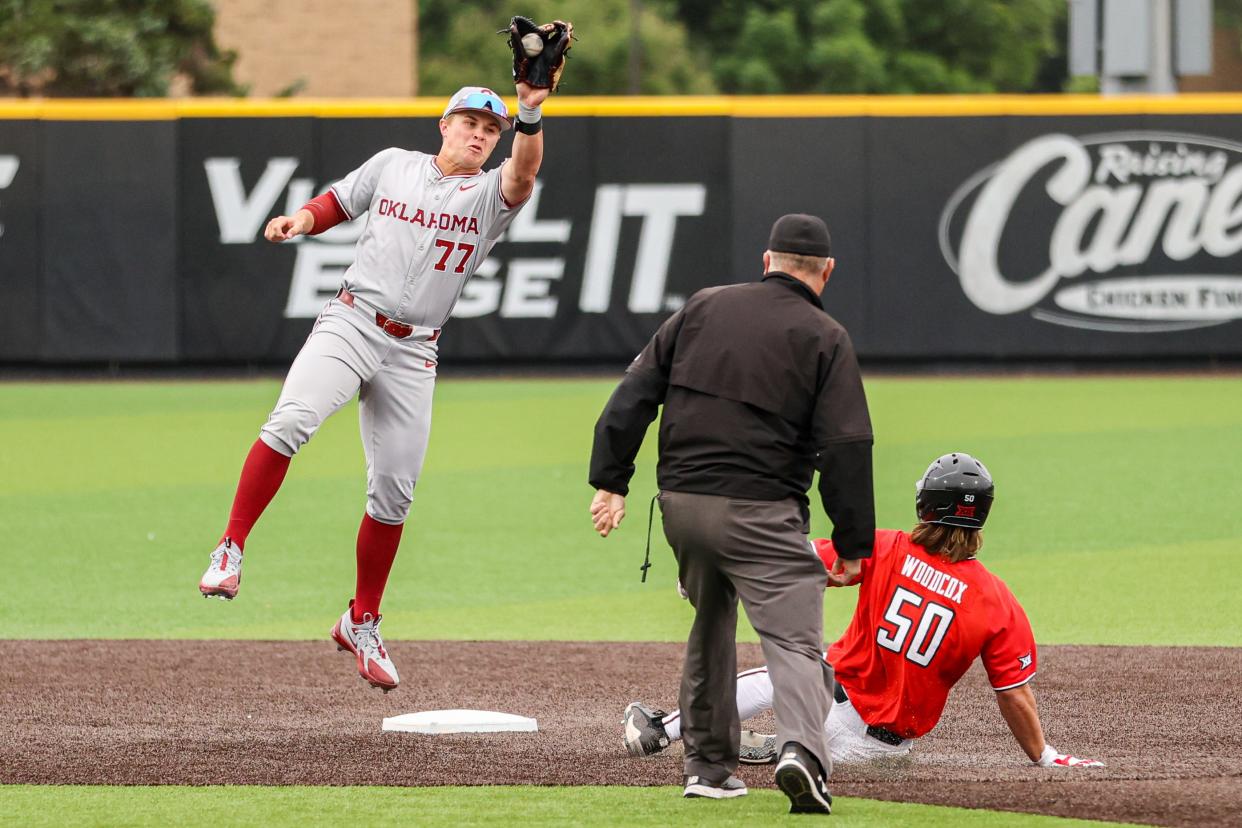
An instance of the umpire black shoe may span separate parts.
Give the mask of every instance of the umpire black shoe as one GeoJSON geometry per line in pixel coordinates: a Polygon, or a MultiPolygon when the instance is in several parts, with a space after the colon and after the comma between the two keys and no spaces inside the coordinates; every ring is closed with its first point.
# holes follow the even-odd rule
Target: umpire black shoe
{"type": "Polygon", "coordinates": [[[790,814],[815,813],[830,814],[832,801],[821,772],[819,763],[812,754],[797,742],[788,742],[781,750],[775,773],[776,784],[791,801],[790,814]]]}
{"type": "Polygon", "coordinates": [[[687,798],[706,798],[719,799],[739,797],[747,795],[748,790],[744,782],[731,774],[726,780],[717,783],[708,781],[699,776],[686,776],[683,796],[687,798]]]}

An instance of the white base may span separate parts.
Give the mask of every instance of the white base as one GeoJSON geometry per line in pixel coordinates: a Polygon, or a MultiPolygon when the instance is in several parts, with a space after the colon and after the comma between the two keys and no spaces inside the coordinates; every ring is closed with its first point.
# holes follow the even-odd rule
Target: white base
{"type": "Polygon", "coordinates": [[[501,712],[455,709],[412,713],[383,719],[382,731],[431,734],[450,733],[535,732],[538,728],[536,719],[501,712]]]}

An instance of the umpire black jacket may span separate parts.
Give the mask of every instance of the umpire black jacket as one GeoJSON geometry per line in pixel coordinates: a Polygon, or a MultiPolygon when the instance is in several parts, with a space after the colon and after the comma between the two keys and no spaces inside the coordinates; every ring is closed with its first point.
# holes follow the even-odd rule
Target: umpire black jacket
{"type": "Polygon", "coordinates": [[[870,418],[854,350],[845,329],[825,312],[819,298],[806,284],[784,273],[770,272],[759,282],[710,288],[698,292],[659,329],[628,370],[596,423],[589,482],[596,488],[627,495],[636,456],[647,429],[662,403],[657,477],[660,489],[759,500],[806,499],[816,469],[820,472],[819,490],[825,511],[834,524],[833,541],[840,558],[869,558],[875,532],[870,418]]]}

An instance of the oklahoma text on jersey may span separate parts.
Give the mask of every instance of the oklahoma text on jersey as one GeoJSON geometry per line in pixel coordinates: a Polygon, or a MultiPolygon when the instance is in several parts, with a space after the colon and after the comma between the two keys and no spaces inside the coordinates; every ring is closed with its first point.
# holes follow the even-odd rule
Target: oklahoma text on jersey
{"type": "Polygon", "coordinates": [[[479,234],[478,220],[476,217],[433,212],[417,208],[412,215],[407,215],[407,203],[381,197],[377,210],[377,215],[394,218],[427,228],[466,233],[479,234]]]}

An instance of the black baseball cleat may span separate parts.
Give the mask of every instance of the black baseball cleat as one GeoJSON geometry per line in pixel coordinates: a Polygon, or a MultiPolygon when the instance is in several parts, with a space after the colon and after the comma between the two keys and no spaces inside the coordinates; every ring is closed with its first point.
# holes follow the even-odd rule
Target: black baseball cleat
{"type": "Polygon", "coordinates": [[[627,705],[623,715],[624,735],[624,743],[630,755],[639,757],[652,755],[661,751],[671,743],[664,726],[663,720],[665,711],[653,709],[637,702],[627,705]]]}
{"type": "Polygon", "coordinates": [[[739,762],[743,764],[771,764],[776,762],[777,756],[776,734],[764,734],[751,730],[742,730],[740,737],[739,762]]]}
{"type": "Polygon", "coordinates": [[[820,771],[820,765],[813,755],[797,742],[788,742],[781,750],[775,773],[776,784],[789,799],[791,804],[790,814],[809,813],[830,814],[832,800],[820,771]]]}

